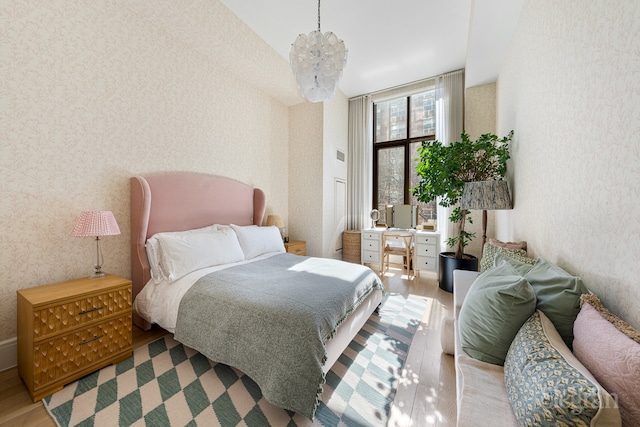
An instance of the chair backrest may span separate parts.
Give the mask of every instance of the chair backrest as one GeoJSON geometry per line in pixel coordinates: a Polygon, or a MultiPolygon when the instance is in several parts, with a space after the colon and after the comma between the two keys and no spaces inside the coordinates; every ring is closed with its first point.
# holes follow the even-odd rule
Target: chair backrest
{"type": "Polygon", "coordinates": [[[382,234],[383,251],[395,250],[411,251],[413,247],[413,240],[414,236],[413,233],[401,232],[386,232],[382,234]]]}

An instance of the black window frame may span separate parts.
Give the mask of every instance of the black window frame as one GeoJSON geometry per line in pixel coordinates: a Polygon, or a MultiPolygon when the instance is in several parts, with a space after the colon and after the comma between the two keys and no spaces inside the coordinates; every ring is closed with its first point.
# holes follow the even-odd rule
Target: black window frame
{"type": "MultiPolygon", "coordinates": [[[[373,144],[373,180],[372,178],[373,204],[372,209],[378,209],[378,164],[379,150],[398,147],[404,147],[404,204],[410,204],[412,195],[410,191],[411,185],[411,143],[426,141],[432,141],[436,139],[435,134],[411,138],[411,98],[414,94],[405,95],[407,116],[406,129],[406,138],[390,141],[376,142],[377,120],[376,107],[378,103],[374,102],[373,107],[372,146],[373,144]]],[[[400,97],[382,101],[385,102],[400,99],[404,97],[400,97]]],[[[420,93],[427,91],[421,91],[420,93]]]]}

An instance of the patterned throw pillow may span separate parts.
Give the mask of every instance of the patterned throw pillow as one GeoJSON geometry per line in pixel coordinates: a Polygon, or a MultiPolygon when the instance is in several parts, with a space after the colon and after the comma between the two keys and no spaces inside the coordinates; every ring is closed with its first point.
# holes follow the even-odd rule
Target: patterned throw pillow
{"type": "Polygon", "coordinates": [[[505,359],[504,369],[505,387],[516,417],[521,425],[530,426],[556,426],[560,425],[603,426],[621,425],[620,414],[615,401],[600,385],[583,365],[572,354],[548,318],[538,309],[523,325],[513,341],[505,359]]]}
{"type": "Polygon", "coordinates": [[[525,263],[534,264],[535,260],[526,256],[527,254],[525,249],[511,249],[495,245],[488,243],[484,244],[482,258],[480,262],[480,272],[483,272],[494,267],[494,258],[497,253],[499,253],[525,263]]]}

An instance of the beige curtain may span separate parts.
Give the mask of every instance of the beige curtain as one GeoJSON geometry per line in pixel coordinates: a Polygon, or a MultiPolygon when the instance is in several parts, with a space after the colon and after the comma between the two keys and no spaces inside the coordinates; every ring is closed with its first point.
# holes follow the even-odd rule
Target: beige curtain
{"type": "Polygon", "coordinates": [[[371,226],[369,215],[372,204],[372,104],[370,96],[366,95],[349,100],[349,107],[347,169],[347,229],[358,230],[371,226]]]}
{"type": "MultiPolygon", "coordinates": [[[[460,70],[442,75],[436,78],[436,138],[446,145],[458,140],[464,128],[464,70],[460,70]]],[[[456,233],[455,226],[448,219],[452,210],[451,208],[445,208],[438,205],[437,210],[437,227],[441,234],[441,247],[445,248],[447,239],[456,233]]]]}
{"type": "MultiPolygon", "coordinates": [[[[433,84],[434,78],[350,99],[349,104],[349,124],[347,170],[347,229],[360,229],[369,227],[371,223],[369,216],[372,204],[372,102],[418,91],[433,84]]],[[[464,69],[436,77],[436,138],[446,144],[458,139],[463,130],[464,98],[464,69]]],[[[449,231],[449,220],[450,210],[438,206],[438,228],[441,232],[443,247],[447,238],[456,231],[449,231]]]]}

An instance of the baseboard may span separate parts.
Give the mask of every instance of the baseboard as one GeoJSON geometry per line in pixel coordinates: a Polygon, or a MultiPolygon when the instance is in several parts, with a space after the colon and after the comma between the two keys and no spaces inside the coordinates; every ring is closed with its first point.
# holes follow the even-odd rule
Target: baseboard
{"type": "Polygon", "coordinates": [[[17,338],[13,338],[8,340],[2,341],[0,343],[0,372],[10,368],[17,366],[17,338]]]}

